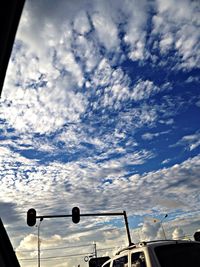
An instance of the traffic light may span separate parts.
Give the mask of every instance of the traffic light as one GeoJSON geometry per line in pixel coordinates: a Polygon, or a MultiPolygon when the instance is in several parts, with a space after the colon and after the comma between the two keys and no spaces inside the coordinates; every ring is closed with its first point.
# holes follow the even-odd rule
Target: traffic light
{"type": "Polygon", "coordinates": [[[27,215],[27,222],[28,226],[34,226],[36,223],[36,210],[32,208],[28,210],[27,215]]]}
{"type": "Polygon", "coordinates": [[[72,221],[77,224],[78,222],[79,224],[80,218],[80,209],[77,207],[73,207],[72,212],[72,221]]]}
{"type": "Polygon", "coordinates": [[[198,232],[195,232],[194,237],[195,242],[196,241],[200,241],[200,231],[196,231],[198,232]]]}

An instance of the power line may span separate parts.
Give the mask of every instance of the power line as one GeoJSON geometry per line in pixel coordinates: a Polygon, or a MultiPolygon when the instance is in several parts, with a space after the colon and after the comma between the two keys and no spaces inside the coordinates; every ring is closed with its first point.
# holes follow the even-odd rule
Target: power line
{"type": "MultiPolygon", "coordinates": [[[[82,247],[93,246],[93,244],[84,244],[82,245],[76,245],[72,246],[68,247],[70,246],[57,247],[53,248],[55,247],[50,248],[42,249],[42,251],[49,251],[63,249],[79,248],[82,247]]],[[[15,252],[18,252],[27,253],[36,251],[38,249],[32,249],[30,250],[15,250],[15,252]]],[[[185,234],[181,236],[179,236],[180,239],[185,238],[193,238],[193,234],[186,234],[188,233],[185,234]]],[[[115,247],[106,247],[108,248],[98,249],[98,251],[100,251],[111,250],[117,248],[115,247]]]]}
{"type": "MultiPolygon", "coordinates": [[[[55,259],[64,258],[73,257],[80,256],[84,256],[88,254],[91,254],[91,251],[89,252],[77,254],[72,254],[60,256],[53,256],[41,258],[41,260],[48,260],[55,259]]],[[[18,259],[21,261],[34,261],[37,259],[29,258],[26,258],[22,259],[18,259]]]]}
{"type": "MultiPolygon", "coordinates": [[[[66,249],[77,248],[82,247],[91,246],[94,244],[87,244],[83,245],[78,245],[74,246],[76,245],[72,246],[70,244],[70,248],[69,246],[59,247],[52,248],[54,247],[51,248],[43,249],[41,250],[43,251],[48,251],[62,249],[66,249]]],[[[35,251],[38,249],[33,249],[29,250],[15,250],[15,252],[28,252],[26,253],[35,251]]]]}
{"type": "MultiPolygon", "coordinates": [[[[57,259],[67,258],[69,257],[84,256],[88,254],[91,254],[91,250],[90,252],[80,253],[73,254],[60,256],[54,256],[44,257],[40,259],[44,261],[46,260],[57,259]]],[[[112,250],[116,248],[117,247],[106,247],[108,248],[98,249],[98,251],[112,250]]],[[[37,259],[29,258],[25,258],[21,259],[18,260],[22,261],[34,261],[37,259]]]]}
{"type": "MultiPolygon", "coordinates": [[[[77,248],[82,247],[93,246],[93,244],[88,244],[84,245],[80,245],[67,247],[58,247],[52,248],[54,247],[46,249],[42,249],[42,251],[48,251],[62,249],[66,249],[77,248]]],[[[38,249],[33,249],[31,250],[15,250],[15,252],[20,252],[27,253],[36,251],[38,249]]],[[[98,251],[111,250],[117,248],[115,247],[107,247],[109,248],[98,249],[98,251]]]]}

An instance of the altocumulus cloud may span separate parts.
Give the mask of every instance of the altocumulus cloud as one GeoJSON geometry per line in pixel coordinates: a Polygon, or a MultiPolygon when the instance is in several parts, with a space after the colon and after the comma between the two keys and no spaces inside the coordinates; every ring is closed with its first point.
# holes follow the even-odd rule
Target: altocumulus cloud
{"type": "MultiPolygon", "coordinates": [[[[196,92],[199,81],[195,73],[199,65],[199,1],[127,1],[97,1],[58,1],[46,1],[27,1],[11,58],[1,101],[0,116],[0,131],[1,135],[0,156],[1,215],[11,227],[11,220],[17,220],[17,228],[24,237],[12,237],[21,250],[27,248],[36,241],[36,234],[22,227],[26,223],[22,218],[28,208],[35,207],[40,213],[59,212],[71,212],[71,206],[79,205],[83,211],[128,210],[128,216],[144,216],[148,210],[159,213],[180,211],[187,212],[199,206],[199,122],[199,97],[196,92]],[[6,214],[6,209],[18,215],[12,217],[6,214]],[[182,151],[180,146],[185,146],[190,149],[182,151]]],[[[48,222],[49,228],[45,227],[46,222],[41,226],[47,231],[43,241],[46,248],[54,243],[62,245],[71,238],[66,233],[70,231],[73,242],[92,240],[97,232],[97,225],[101,230],[97,237],[101,244],[111,245],[114,238],[120,243],[123,239],[121,229],[115,226],[109,237],[110,218],[105,218],[104,225],[100,225],[100,221],[93,218],[81,223],[85,231],[69,225],[61,227],[59,223],[48,222]],[[49,229],[54,229],[56,236],[49,229]]],[[[155,229],[146,223],[144,229],[146,237],[158,237],[162,235],[158,226],[154,225],[155,229]]],[[[14,227],[9,228],[14,232],[14,227]]]]}

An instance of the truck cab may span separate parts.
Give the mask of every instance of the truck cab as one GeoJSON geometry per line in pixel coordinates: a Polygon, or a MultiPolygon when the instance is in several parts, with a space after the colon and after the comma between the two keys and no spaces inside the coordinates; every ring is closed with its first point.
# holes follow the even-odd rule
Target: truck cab
{"type": "Polygon", "coordinates": [[[175,240],[161,240],[159,241],[143,242],[136,244],[130,246],[118,252],[114,257],[103,264],[102,267],[196,267],[200,266],[200,242],[193,241],[175,240]]]}

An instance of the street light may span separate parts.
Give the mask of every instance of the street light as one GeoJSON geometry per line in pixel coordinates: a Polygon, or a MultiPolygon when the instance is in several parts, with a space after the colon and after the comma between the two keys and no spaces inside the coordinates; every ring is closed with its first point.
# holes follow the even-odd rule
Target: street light
{"type": "Polygon", "coordinates": [[[162,223],[164,220],[164,219],[168,217],[168,214],[167,214],[161,219],[160,224],[162,228],[163,233],[165,240],[167,239],[166,236],[164,228],[162,223]]]}
{"type": "Polygon", "coordinates": [[[40,218],[40,221],[37,227],[38,229],[38,267],[40,267],[40,243],[41,245],[40,236],[40,226],[43,220],[43,218],[40,218]]]}

